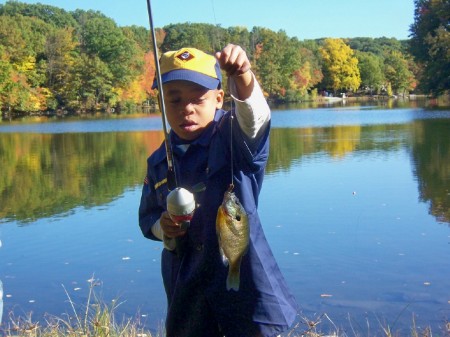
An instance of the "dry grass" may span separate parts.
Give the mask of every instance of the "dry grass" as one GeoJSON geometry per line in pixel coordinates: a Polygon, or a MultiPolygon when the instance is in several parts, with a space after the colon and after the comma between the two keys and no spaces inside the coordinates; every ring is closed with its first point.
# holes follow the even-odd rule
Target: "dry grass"
{"type": "Polygon", "coordinates": [[[421,328],[416,325],[415,316],[412,317],[412,324],[409,330],[409,333],[401,332],[394,330],[398,317],[390,325],[377,318],[378,324],[376,327],[371,327],[369,321],[366,319],[366,326],[354,326],[351,317],[348,317],[349,329],[345,330],[339,327],[331,319],[327,314],[323,314],[312,320],[304,317],[300,319],[296,326],[285,336],[288,337],[450,337],[450,322],[446,321],[443,324],[442,328],[434,334],[430,326],[428,326],[421,328]],[[328,326],[327,331],[324,331],[324,322],[328,326]]]}
{"type": "Polygon", "coordinates": [[[137,319],[126,319],[120,322],[116,322],[115,312],[120,303],[113,301],[111,305],[107,305],[97,297],[94,288],[98,284],[92,277],[90,284],[87,302],[81,310],[76,310],[76,306],[72,299],[64,287],[63,287],[71,307],[72,313],[65,319],[55,316],[47,315],[44,322],[41,324],[32,320],[31,315],[27,317],[16,317],[11,313],[8,318],[0,327],[0,336],[9,337],[161,337],[163,333],[153,335],[148,331],[145,330],[137,319]]]}
{"type": "MultiPolygon", "coordinates": [[[[138,319],[126,319],[118,323],[115,318],[115,312],[120,303],[113,301],[111,305],[107,305],[97,297],[94,288],[98,283],[92,278],[90,285],[87,302],[80,310],[76,310],[76,306],[64,287],[71,309],[71,314],[65,319],[54,316],[47,316],[42,324],[32,320],[31,315],[27,317],[15,317],[12,313],[0,327],[0,336],[9,337],[161,337],[165,335],[163,329],[154,334],[144,328],[138,319]]],[[[378,319],[378,327],[371,328],[367,320],[365,327],[353,326],[351,317],[348,318],[350,329],[344,330],[334,323],[330,317],[325,313],[312,319],[301,316],[297,323],[290,331],[282,336],[287,337],[450,337],[450,322],[444,322],[443,329],[434,335],[430,327],[420,328],[416,326],[415,318],[413,317],[409,334],[401,334],[393,329],[397,319],[390,325],[378,319]]]]}

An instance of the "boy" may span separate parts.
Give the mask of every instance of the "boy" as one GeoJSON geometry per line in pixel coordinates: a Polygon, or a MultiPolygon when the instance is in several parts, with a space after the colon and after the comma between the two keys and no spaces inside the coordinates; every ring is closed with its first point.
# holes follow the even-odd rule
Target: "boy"
{"type": "Polygon", "coordinates": [[[227,45],[222,51],[213,56],[192,48],[185,48],[163,54],[160,61],[167,119],[171,127],[170,134],[178,184],[194,194],[197,205],[188,230],[172,221],[166,210],[167,182],[167,164],[164,144],[150,156],[139,211],[139,223],[144,236],[150,239],[165,241],[162,256],[162,274],[168,302],[166,322],[167,337],[217,337],[221,336],[234,337],[275,336],[289,327],[297,315],[297,305],[289,290],[272,254],[263,232],[257,212],[257,205],[269,149],[270,111],[259,85],[250,69],[251,65],[243,49],[235,45],[227,45]],[[250,228],[250,242],[248,250],[241,262],[239,291],[227,290],[226,283],[228,267],[224,265],[219,250],[215,224],[217,211],[231,182],[231,171],[233,174],[234,192],[243,205],[248,215],[250,228]],[[224,92],[221,87],[221,69],[226,72],[231,93],[236,106],[235,118],[230,120],[230,112],[223,111],[224,92]],[[178,253],[177,245],[183,246],[182,254],[178,253]]]}

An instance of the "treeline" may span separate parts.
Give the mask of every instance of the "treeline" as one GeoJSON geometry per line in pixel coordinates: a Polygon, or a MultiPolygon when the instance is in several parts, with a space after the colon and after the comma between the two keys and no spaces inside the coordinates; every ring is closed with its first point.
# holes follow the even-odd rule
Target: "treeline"
{"type": "Polygon", "coordinates": [[[73,111],[82,110],[108,110],[112,108],[124,108],[142,103],[152,96],[150,85],[154,64],[148,48],[148,30],[142,27],[118,27],[114,21],[97,11],[88,11],[78,10],[71,12],[52,6],[40,4],[27,4],[14,1],[9,1],[0,6],[0,99],[3,111],[35,111],[54,110],[60,108],[73,111]]]}
{"type": "MultiPolygon", "coordinates": [[[[71,12],[52,6],[40,4],[27,4],[16,1],[8,1],[0,7],[0,106],[3,112],[34,112],[60,109],[66,111],[102,111],[133,112],[154,106],[156,97],[151,88],[154,75],[154,60],[148,28],[135,26],[119,27],[114,21],[98,11],[75,10],[71,12]]],[[[242,27],[223,28],[218,25],[194,23],[170,24],[157,30],[157,44],[162,52],[187,46],[193,46],[209,52],[215,52],[228,43],[239,44],[244,47],[252,61],[253,69],[269,99],[274,101],[291,102],[313,99],[318,95],[363,94],[403,95],[417,89],[420,76],[426,72],[412,57],[409,41],[400,41],[394,38],[368,38],[301,40],[287,36],[284,31],[275,32],[261,27],[253,27],[251,31],[242,27]]]]}

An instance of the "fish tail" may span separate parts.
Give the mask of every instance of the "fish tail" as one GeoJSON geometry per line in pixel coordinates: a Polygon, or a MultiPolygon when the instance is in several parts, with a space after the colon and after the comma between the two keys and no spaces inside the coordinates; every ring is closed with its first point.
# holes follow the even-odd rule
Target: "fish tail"
{"type": "Polygon", "coordinates": [[[240,266],[241,262],[240,260],[236,262],[238,263],[230,264],[229,266],[229,270],[226,282],[226,286],[228,291],[230,290],[239,291],[240,283],[240,266]]]}

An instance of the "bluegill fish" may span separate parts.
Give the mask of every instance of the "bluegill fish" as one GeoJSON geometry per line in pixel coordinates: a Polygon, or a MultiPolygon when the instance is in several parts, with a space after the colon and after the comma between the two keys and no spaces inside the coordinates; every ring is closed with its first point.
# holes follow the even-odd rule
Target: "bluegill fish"
{"type": "Polygon", "coordinates": [[[216,229],[220,250],[224,264],[229,266],[228,275],[226,283],[227,290],[233,289],[238,292],[240,283],[240,268],[242,257],[247,251],[249,243],[249,225],[247,213],[231,189],[225,192],[223,201],[217,212],[216,223],[216,229]]]}

